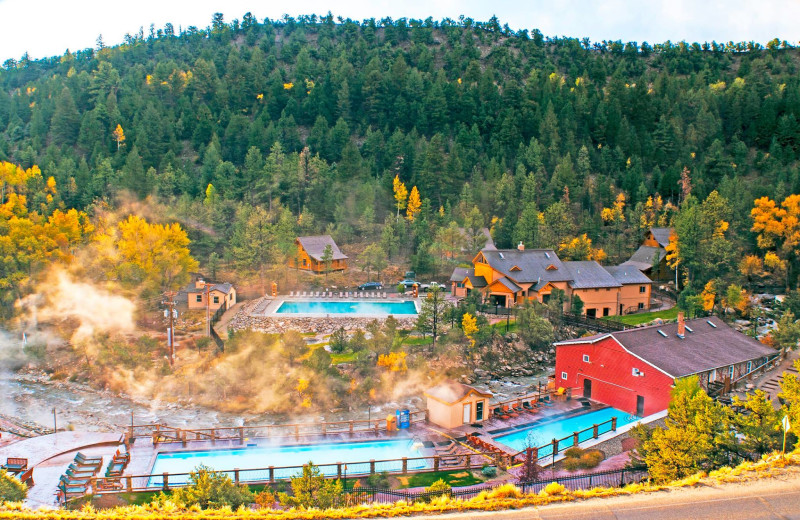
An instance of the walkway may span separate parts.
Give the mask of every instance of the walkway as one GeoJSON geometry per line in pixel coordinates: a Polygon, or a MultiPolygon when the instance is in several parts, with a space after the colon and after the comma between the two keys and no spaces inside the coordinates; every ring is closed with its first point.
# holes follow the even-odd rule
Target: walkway
{"type": "Polygon", "coordinates": [[[53,505],[58,480],[74,457],[74,452],[81,450],[90,456],[104,456],[107,462],[122,440],[122,435],[118,433],[72,432],[67,431],[30,438],[0,447],[0,460],[3,464],[8,457],[28,458],[28,467],[34,467],[33,477],[35,484],[29,491],[27,504],[36,507],[53,505]]]}

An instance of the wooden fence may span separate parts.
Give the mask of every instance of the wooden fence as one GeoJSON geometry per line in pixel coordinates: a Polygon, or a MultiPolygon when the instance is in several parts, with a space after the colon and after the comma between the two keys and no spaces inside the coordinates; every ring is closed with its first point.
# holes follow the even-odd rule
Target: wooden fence
{"type": "MultiPolygon", "coordinates": [[[[191,441],[210,441],[214,443],[218,441],[233,441],[244,445],[245,439],[260,438],[298,438],[306,436],[319,435],[323,436],[335,434],[376,433],[386,431],[386,418],[381,419],[312,423],[283,424],[252,426],[206,428],[187,428],[183,429],[161,424],[149,424],[128,426],[128,439],[133,440],[137,438],[150,438],[153,444],[179,442],[184,445],[191,441]]],[[[414,424],[426,421],[426,411],[415,411],[410,413],[410,422],[414,424]]]]}

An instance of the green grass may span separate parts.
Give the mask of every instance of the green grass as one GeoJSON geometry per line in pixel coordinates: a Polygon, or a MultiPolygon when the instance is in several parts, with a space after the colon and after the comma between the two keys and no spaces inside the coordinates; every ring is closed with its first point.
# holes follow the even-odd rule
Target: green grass
{"type": "Polygon", "coordinates": [[[642,313],[619,316],[613,316],[608,319],[621,322],[628,325],[637,325],[650,322],[658,318],[665,320],[676,320],[678,311],[677,307],[673,307],[673,308],[665,310],[646,313],[642,313]]]}
{"type": "Polygon", "coordinates": [[[403,483],[400,488],[427,487],[436,481],[442,479],[452,487],[461,486],[467,486],[481,483],[483,480],[476,477],[470,472],[463,470],[457,470],[453,471],[445,471],[425,473],[414,474],[407,476],[408,484],[403,483]]]}
{"type": "Polygon", "coordinates": [[[332,365],[336,365],[342,363],[350,363],[355,361],[359,357],[359,353],[351,352],[338,353],[340,354],[332,353],[331,356],[332,365]]]}
{"type": "Polygon", "coordinates": [[[410,336],[402,339],[402,345],[416,346],[423,345],[432,344],[433,340],[432,337],[428,336],[423,337],[419,336],[410,336]]]}

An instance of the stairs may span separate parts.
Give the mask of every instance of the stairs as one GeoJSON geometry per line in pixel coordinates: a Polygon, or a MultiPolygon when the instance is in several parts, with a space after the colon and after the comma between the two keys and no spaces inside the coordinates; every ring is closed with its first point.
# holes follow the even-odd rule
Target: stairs
{"type": "Polygon", "coordinates": [[[800,375],[794,364],[792,364],[782,372],[778,374],[774,374],[770,379],[758,387],[774,398],[780,391],[780,383],[782,382],[785,375],[790,373],[796,375],[800,375]]]}

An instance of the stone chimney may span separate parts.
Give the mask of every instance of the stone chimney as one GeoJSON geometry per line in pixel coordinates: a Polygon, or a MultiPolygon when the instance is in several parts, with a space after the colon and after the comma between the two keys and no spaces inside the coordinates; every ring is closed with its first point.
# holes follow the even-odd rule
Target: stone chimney
{"type": "Polygon", "coordinates": [[[522,241],[520,241],[517,247],[519,251],[524,251],[525,249],[525,247],[522,241]]]}
{"type": "Polygon", "coordinates": [[[685,326],[684,313],[682,312],[678,312],[678,326],[677,335],[681,338],[685,336],[685,326]]]}

